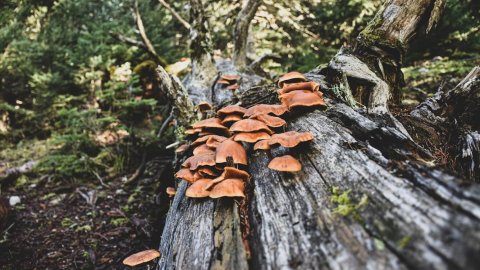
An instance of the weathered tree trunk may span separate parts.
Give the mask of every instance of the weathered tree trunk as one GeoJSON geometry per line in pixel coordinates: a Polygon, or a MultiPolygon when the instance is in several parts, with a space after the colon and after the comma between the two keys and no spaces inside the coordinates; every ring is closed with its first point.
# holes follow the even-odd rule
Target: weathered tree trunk
{"type": "Polygon", "coordinates": [[[217,73],[216,67],[211,52],[211,39],[208,27],[208,19],[206,14],[204,0],[190,0],[190,23],[191,27],[190,32],[190,43],[192,63],[192,72],[190,78],[187,80],[186,87],[194,103],[197,104],[203,101],[212,102],[212,94],[211,87],[213,79],[217,73]]]}
{"type": "Polygon", "coordinates": [[[446,0],[389,0],[384,5],[382,9],[360,34],[352,48],[343,48],[332,60],[327,71],[331,77],[335,77],[337,82],[345,81],[343,83],[350,86],[345,89],[348,93],[341,94],[347,103],[354,104],[356,103],[348,97],[354,96],[356,101],[366,106],[370,113],[388,113],[388,101],[392,95],[398,100],[400,87],[403,83],[403,75],[401,71],[402,61],[410,43],[414,37],[429,32],[436,24],[446,3],[446,0]],[[343,80],[345,76],[348,80],[343,80]]]}
{"type": "MultiPolygon", "coordinates": [[[[389,115],[368,114],[362,109],[356,109],[328,98],[328,110],[288,116],[289,130],[311,131],[316,139],[307,147],[295,151],[304,167],[298,174],[278,173],[266,168],[271,157],[281,155],[286,150],[278,149],[270,153],[249,151],[249,169],[252,179],[246,201],[200,199],[189,199],[184,196],[187,183],[181,182],[168,216],[160,244],[161,258],[157,269],[404,269],[408,268],[429,269],[475,269],[480,263],[480,259],[477,255],[480,251],[480,187],[476,185],[462,185],[458,179],[430,166],[431,154],[413,141],[397,120],[389,115]],[[246,203],[247,217],[238,213],[244,213],[246,203]]],[[[390,34],[403,38],[402,42],[408,42],[418,28],[436,20],[437,8],[441,8],[443,1],[392,1],[381,11],[383,23],[378,24],[379,29],[394,29],[390,34]],[[392,25],[402,26],[403,21],[412,23],[407,35],[392,25]]],[[[377,99],[377,95],[390,95],[390,80],[380,78],[376,70],[372,71],[367,60],[341,51],[331,63],[329,68],[339,74],[344,73],[352,86],[373,88],[369,112],[388,112],[385,100],[377,99]]],[[[275,87],[256,87],[244,92],[238,99],[245,108],[258,103],[276,102],[275,87]]],[[[306,77],[320,83],[323,89],[327,89],[325,77],[313,71],[306,77]]],[[[365,47],[376,53],[377,43],[365,47]]],[[[380,46],[381,50],[392,53],[388,48],[380,46]]],[[[213,91],[213,96],[220,95],[220,91],[213,91]]]]}
{"type": "Polygon", "coordinates": [[[241,11],[237,16],[236,22],[233,35],[234,42],[234,46],[233,61],[235,66],[240,70],[244,70],[247,66],[247,47],[249,32],[250,24],[256,13],[258,8],[262,2],[261,0],[244,0],[241,11]]]}
{"type": "Polygon", "coordinates": [[[450,168],[456,170],[458,174],[469,180],[480,181],[480,79],[480,67],[475,67],[456,87],[448,91],[441,90],[433,97],[428,99],[419,105],[411,112],[409,117],[404,117],[404,121],[408,128],[418,141],[433,148],[443,150],[445,154],[450,156],[449,160],[451,161],[450,168]]]}

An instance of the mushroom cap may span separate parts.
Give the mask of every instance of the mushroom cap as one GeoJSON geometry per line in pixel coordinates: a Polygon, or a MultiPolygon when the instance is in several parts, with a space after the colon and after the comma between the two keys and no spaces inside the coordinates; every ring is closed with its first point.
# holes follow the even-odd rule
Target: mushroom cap
{"type": "Polygon", "coordinates": [[[242,115],[246,112],[247,109],[237,105],[229,105],[217,111],[217,116],[219,117],[223,117],[227,115],[233,114],[237,114],[242,115]]]}
{"type": "Polygon", "coordinates": [[[209,193],[210,198],[233,197],[245,197],[244,191],[245,189],[245,184],[243,180],[242,179],[238,179],[232,178],[234,179],[226,179],[221,182],[217,184],[211,189],[210,194],[209,193]]]}
{"type": "Polygon", "coordinates": [[[213,107],[209,102],[205,101],[201,102],[198,105],[199,110],[202,112],[208,111],[212,109],[213,107]]]}
{"type": "Polygon", "coordinates": [[[226,129],[226,127],[222,125],[221,120],[218,118],[209,118],[200,121],[192,125],[192,126],[194,129],[199,128],[211,128],[226,129]]]}
{"type": "Polygon", "coordinates": [[[233,91],[238,89],[239,88],[241,87],[237,84],[234,84],[227,87],[228,90],[232,90],[233,91]]]}
{"type": "Polygon", "coordinates": [[[212,135],[208,135],[201,137],[197,138],[192,144],[192,146],[196,146],[207,142],[210,139],[220,142],[221,142],[227,139],[227,137],[222,136],[213,134],[212,135]]]}
{"type": "Polygon", "coordinates": [[[222,123],[223,124],[227,124],[236,122],[243,119],[241,115],[237,114],[229,114],[231,115],[227,115],[223,118],[222,123]]]}
{"type": "Polygon", "coordinates": [[[269,144],[269,140],[261,140],[254,144],[254,150],[267,150],[271,149],[270,145],[269,144]]]}
{"type": "Polygon", "coordinates": [[[313,92],[306,90],[296,90],[279,96],[282,103],[290,109],[297,107],[305,107],[320,106],[325,107],[326,105],[321,95],[318,91],[313,92]]]}
{"type": "Polygon", "coordinates": [[[268,128],[266,124],[258,120],[252,119],[244,119],[235,123],[231,126],[229,130],[232,132],[247,132],[264,131],[270,134],[274,133],[268,128]]]}
{"type": "Polygon", "coordinates": [[[230,85],[230,82],[227,80],[221,79],[217,81],[217,84],[230,85]]]}
{"type": "Polygon", "coordinates": [[[293,83],[292,84],[284,85],[283,88],[278,90],[277,92],[279,95],[287,93],[292,91],[299,90],[319,91],[320,90],[320,86],[318,83],[311,81],[307,82],[293,83]]]}
{"type": "Polygon", "coordinates": [[[170,196],[174,196],[176,193],[176,189],[172,187],[167,187],[166,189],[166,193],[170,196]]]}
{"type": "Polygon", "coordinates": [[[231,74],[223,74],[221,77],[221,79],[231,82],[232,81],[236,81],[240,79],[241,77],[239,75],[231,74]]]}
{"type": "Polygon", "coordinates": [[[188,197],[193,198],[202,198],[207,197],[210,195],[210,191],[206,190],[205,186],[209,184],[212,180],[207,178],[201,178],[203,179],[199,179],[192,184],[191,186],[186,189],[186,193],[184,194],[188,197]]]}
{"type": "Polygon", "coordinates": [[[196,134],[200,132],[201,132],[201,128],[189,128],[191,129],[187,129],[185,132],[185,134],[190,135],[196,134]]]}
{"type": "Polygon", "coordinates": [[[214,138],[215,137],[210,137],[206,142],[205,144],[209,147],[213,149],[217,149],[216,148],[218,145],[219,144],[223,141],[225,140],[223,140],[219,141],[214,138]]]}
{"type": "Polygon", "coordinates": [[[268,142],[270,146],[277,144],[279,144],[283,146],[283,147],[292,148],[303,142],[305,142],[313,140],[313,134],[310,132],[304,132],[288,131],[288,132],[276,134],[272,135],[271,139],[268,142]]]}
{"type": "Polygon", "coordinates": [[[195,181],[193,172],[189,169],[187,168],[183,168],[179,170],[175,175],[176,178],[179,178],[191,183],[192,183],[195,181]]]}
{"type": "Polygon", "coordinates": [[[129,256],[123,260],[123,264],[129,266],[135,266],[143,263],[148,262],[156,258],[160,257],[160,253],[158,250],[154,249],[149,249],[151,250],[146,250],[133,254],[129,256]]]}
{"type": "Polygon", "coordinates": [[[244,114],[244,117],[249,117],[255,114],[272,114],[277,116],[281,116],[282,115],[288,111],[288,109],[286,106],[277,104],[261,104],[250,107],[246,110],[244,114]]]}
{"type": "Polygon", "coordinates": [[[286,155],[284,156],[277,157],[273,159],[270,162],[267,167],[273,170],[285,172],[296,172],[301,170],[302,166],[299,161],[290,155],[286,155]]]}
{"type": "Polygon", "coordinates": [[[255,119],[263,122],[268,126],[274,128],[285,126],[287,123],[284,119],[266,114],[255,114],[250,117],[251,119],[255,119]]]}
{"type": "Polygon", "coordinates": [[[294,71],[293,71],[283,75],[283,76],[279,78],[278,85],[281,89],[285,83],[291,83],[298,82],[307,81],[307,80],[304,75],[298,72],[294,71]]]}
{"type": "Polygon", "coordinates": [[[195,156],[207,154],[216,152],[215,151],[215,150],[211,148],[207,145],[206,144],[202,144],[202,145],[196,147],[193,151],[193,155],[195,156]]]}
{"type": "Polygon", "coordinates": [[[179,146],[175,151],[177,153],[179,153],[184,152],[188,150],[190,146],[187,144],[183,144],[179,146]]]}
{"type": "Polygon", "coordinates": [[[237,134],[233,136],[234,141],[241,141],[249,143],[254,143],[260,140],[263,140],[270,139],[270,135],[267,133],[263,131],[258,131],[256,132],[245,132],[237,133],[237,134]]]}
{"type": "Polygon", "coordinates": [[[182,165],[182,166],[190,169],[191,170],[195,170],[200,166],[214,166],[216,165],[215,160],[215,153],[208,153],[206,154],[194,156],[189,157],[182,165]]]}
{"type": "Polygon", "coordinates": [[[241,164],[246,165],[248,164],[247,155],[245,150],[241,144],[232,140],[233,139],[229,139],[222,142],[217,146],[215,156],[215,161],[218,165],[218,163],[226,163],[228,156],[232,158],[234,164],[241,164]]]}
{"type": "Polygon", "coordinates": [[[224,180],[227,179],[235,178],[240,179],[244,181],[248,181],[250,179],[250,175],[245,171],[232,167],[225,167],[225,168],[222,174],[216,178],[211,181],[206,187],[207,190],[211,189],[211,187],[224,180]]]}
{"type": "Polygon", "coordinates": [[[203,176],[200,178],[217,177],[219,174],[219,172],[209,167],[201,167],[203,168],[198,168],[198,170],[197,171],[200,176],[203,176]]]}

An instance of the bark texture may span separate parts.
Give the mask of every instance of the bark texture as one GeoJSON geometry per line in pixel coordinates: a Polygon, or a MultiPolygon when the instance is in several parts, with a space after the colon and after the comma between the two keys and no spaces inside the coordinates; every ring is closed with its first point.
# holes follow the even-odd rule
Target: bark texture
{"type": "Polygon", "coordinates": [[[208,26],[208,18],[206,14],[206,9],[205,0],[191,0],[190,3],[190,42],[192,65],[192,71],[191,75],[186,82],[186,87],[194,103],[197,104],[203,101],[212,102],[211,82],[217,73],[216,67],[211,52],[211,39],[208,26]]]}
{"type": "Polygon", "coordinates": [[[247,66],[247,47],[249,32],[250,24],[253,19],[258,8],[262,2],[261,0],[244,0],[243,3],[242,8],[237,17],[233,35],[234,43],[234,48],[233,61],[235,66],[240,70],[244,70],[247,66]]]}
{"type": "Polygon", "coordinates": [[[445,152],[447,152],[455,162],[451,168],[456,170],[458,174],[469,180],[480,182],[480,119],[478,116],[480,112],[480,67],[475,67],[456,87],[447,91],[441,90],[434,96],[428,99],[415,108],[410,114],[406,121],[412,134],[416,134],[419,141],[430,144],[434,147],[439,148],[445,148],[445,152]]]}
{"type": "Polygon", "coordinates": [[[423,35],[431,31],[438,21],[446,3],[446,0],[388,0],[367,27],[361,32],[352,48],[343,48],[330,62],[327,72],[337,78],[337,82],[341,81],[341,74],[345,74],[348,80],[343,83],[350,85],[345,91],[351,91],[356,100],[367,107],[368,111],[372,113],[388,113],[388,100],[393,96],[395,100],[399,100],[399,88],[404,83],[401,67],[404,56],[412,39],[418,36],[423,35]]]}
{"type": "MultiPolygon", "coordinates": [[[[366,113],[329,100],[329,110],[289,116],[289,130],[311,131],[316,138],[310,146],[290,153],[299,157],[304,169],[298,174],[278,173],[265,168],[271,158],[286,153],[286,149],[278,149],[269,154],[264,152],[250,152],[249,170],[253,178],[252,199],[249,203],[251,232],[248,238],[252,250],[250,261],[244,256],[239,219],[235,217],[236,206],[227,200],[197,200],[184,197],[185,183],[182,183],[170,213],[162,238],[161,251],[164,255],[158,269],[212,269],[214,265],[228,265],[230,269],[342,269],[405,269],[409,268],[430,269],[474,269],[480,262],[477,254],[480,250],[480,186],[460,186],[458,179],[428,166],[429,153],[409,139],[396,126],[388,115],[370,116],[366,113]],[[223,227],[239,229],[221,229],[213,224],[216,217],[221,217],[223,227]],[[221,234],[224,242],[218,244],[216,234],[221,234]]],[[[252,105],[252,100],[272,101],[272,88],[257,88],[244,94],[244,105],[252,105]]],[[[322,76],[312,74],[310,78],[318,81],[322,76]]]]}

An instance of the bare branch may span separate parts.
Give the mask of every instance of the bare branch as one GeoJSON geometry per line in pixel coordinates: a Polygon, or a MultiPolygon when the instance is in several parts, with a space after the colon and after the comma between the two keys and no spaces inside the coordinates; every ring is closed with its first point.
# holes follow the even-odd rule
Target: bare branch
{"type": "Polygon", "coordinates": [[[164,66],[168,63],[164,60],[158,55],[148,37],[145,31],[144,25],[139,11],[138,5],[138,1],[136,0],[135,0],[134,5],[133,12],[133,16],[135,20],[136,24],[138,30],[143,43],[145,46],[146,50],[151,56],[153,58],[160,64],[164,66]]]}
{"type": "Polygon", "coordinates": [[[192,76],[190,81],[187,85],[188,90],[195,104],[204,101],[212,102],[210,87],[211,80],[217,75],[216,67],[211,54],[211,39],[208,27],[208,18],[205,13],[205,9],[204,0],[190,0],[190,23],[191,27],[190,36],[190,42],[192,65],[192,76]]]}
{"type": "Polygon", "coordinates": [[[277,54],[271,53],[267,53],[262,55],[252,62],[249,66],[250,69],[254,71],[258,70],[264,62],[268,60],[272,60],[277,61],[277,62],[281,60],[281,56],[277,54]]]}
{"type": "Polygon", "coordinates": [[[236,67],[241,70],[245,68],[247,64],[247,42],[249,31],[249,26],[255,15],[259,6],[262,4],[262,0],[244,0],[242,8],[237,17],[233,35],[234,41],[234,50],[233,61],[236,67]]]}
{"type": "Polygon", "coordinates": [[[162,5],[176,18],[185,28],[190,29],[191,27],[191,25],[176,12],[167,2],[163,0],[159,0],[159,3],[162,5]]]}

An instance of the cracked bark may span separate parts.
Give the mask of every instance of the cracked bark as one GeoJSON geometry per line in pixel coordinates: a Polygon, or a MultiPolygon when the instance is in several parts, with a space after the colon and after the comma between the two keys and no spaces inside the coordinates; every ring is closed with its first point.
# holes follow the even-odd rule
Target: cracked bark
{"type": "MultiPolygon", "coordinates": [[[[288,115],[289,130],[311,131],[315,138],[312,143],[293,152],[301,161],[303,168],[299,174],[277,173],[266,168],[271,157],[285,154],[286,149],[277,149],[270,153],[249,151],[249,171],[252,175],[253,191],[249,204],[250,234],[247,238],[251,247],[251,254],[249,258],[243,244],[241,225],[236,206],[232,200],[207,200],[189,199],[184,196],[187,183],[181,182],[169,213],[160,246],[162,256],[157,269],[420,269],[475,269],[480,263],[480,258],[476,255],[480,250],[480,186],[464,183],[459,179],[431,166],[431,154],[412,140],[393,117],[387,114],[368,114],[364,109],[355,109],[327,97],[329,108],[325,111],[315,111],[288,115]],[[341,194],[345,197],[342,201],[332,199],[341,194]]],[[[342,63],[352,63],[363,68],[359,72],[345,64],[337,67],[347,69],[348,80],[358,80],[370,87],[383,83],[391,87],[373,71],[360,58],[340,52],[336,57],[342,63]]],[[[239,96],[239,102],[247,107],[259,103],[278,103],[274,87],[268,86],[250,88],[239,96]]],[[[327,89],[327,78],[315,71],[305,75],[310,79],[319,82],[323,89],[327,89]]],[[[425,14],[435,9],[434,1],[418,1],[433,4],[423,11],[413,10],[414,14],[425,14]]],[[[213,97],[221,95],[220,90],[214,88],[213,97]]],[[[415,6],[416,1],[402,1],[415,6]]],[[[400,1],[387,1],[394,4],[400,1]]]]}
{"type": "Polygon", "coordinates": [[[233,35],[234,43],[233,61],[238,70],[244,70],[247,66],[247,43],[248,41],[250,24],[254,17],[258,9],[262,2],[261,0],[244,0],[241,10],[237,16],[233,35]]]}
{"type": "Polygon", "coordinates": [[[399,92],[400,88],[404,82],[401,67],[404,56],[412,39],[428,33],[435,27],[446,4],[446,0],[389,0],[360,34],[351,48],[342,48],[330,63],[328,68],[325,72],[336,79],[337,83],[341,82],[341,74],[346,74],[351,91],[356,100],[367,107],[368,111],[372,113],[388,113],[388,101],[393,96],[394,100],[398,102],[400,97],[399,92]]]}

